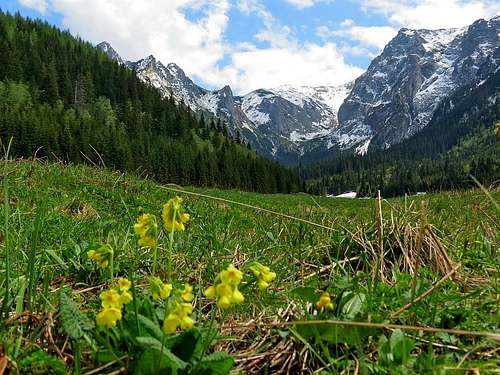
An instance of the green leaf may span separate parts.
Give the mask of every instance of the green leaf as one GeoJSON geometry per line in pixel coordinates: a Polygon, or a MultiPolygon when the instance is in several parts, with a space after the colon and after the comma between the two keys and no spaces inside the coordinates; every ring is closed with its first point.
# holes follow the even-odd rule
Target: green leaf
{"type": "Polygon", "coordinates": [[[169,362],[175,363],[175,369],[184,369],[188,364],[182,360],[170,351],[164,343],[162,346],[162,342],[152,337],[137,337],[136,339],[143,349],[148,350],[152,349],[158,352],[158,357],[161,353],[162,356],[167,358],[169,362]]]}
{"type": "Polygon", "coordinates": [[[394,361],[398,364],[405,365],[410,357],[410,354],[414,347],[414,342],[406,338],[401,330],[397,329],[392,333],[390,340],[391,351],[394,357],[394,361]]]}
{"type": "Polygon", "coordinates": [[[78,305],[63,292],[60,295],[60,313],[61,323],[63,330],[67,333],[70,338],[75,339],[79,339],[84,336],[86,331],[90,331],[94,326],[93,322],[83,313],[79,309],[78,305]]]}
{"type": "Polygon", "coordinates": [[[292,290],[291,293],[299,298],[304,301],[313,303],[319,300],[319,296],[317,294],[315,289],[310,287],[299,287],[292,290]]]}
{"type": "MultiPolygon", "coordinates": [[[[162,330],[159,324],[154,322],[150,319],[143,315],[139,314],[138,313],[137,318],[137,319],[142,328],[151,336],[160,341],[162,341],[166,336],[162,330]]],[[[135,314],[131,313],[130,315],[130,319],[128,320],[134,321],[135,319],[135,314]]]]}
{"type": "Polygon", "coordinates": [[[356,316],[362,312],[366,298],[363,293],[358,293],[353,295],[342,307],[341,314],[347,319],[353,320],[356,316]]]}
{"type": "Polygon", "coordinates": [[[297,325],[296,329],[305,339],[314,339],[317,341],[325,341],[334,344],[344,343],[347,344],[359,344],[361,340],[373,334],[373,330],[365,327],[356,327],[344,325],[329,324],[318,321],[317,323],[311,324],[297,325]]]}
{"type": "Polygon", "coordinates": [[[225,352],[216,352],[205,357],[199,364],[196,369],[196,374],[205,375],[225,375],[229,374],[235,362],[231,356],[225,352]]]}
{"type": "Polygon", "coordinates": [[[171,341],[169,346],[171,351],[178,357],[184,361],[188,362],[192,361],[193,357],[200,357],[203,350],[203,346],[201,342],[201,333],[196,330],[189,330],[184,332],[174,337],[171,341]]]}
{"type": "Polygon", "coordinates": [[[133,373],[139,375],[154,375],[158,374],[167,375],[175,375],[179,373],[177,372],[185,367],[179,367],[176,361],[167,355],[166,355],[165,351],[162,353],[158,350],[154,348],[148,348],[143,352],[137,360],[135,364],[133,373]]]}

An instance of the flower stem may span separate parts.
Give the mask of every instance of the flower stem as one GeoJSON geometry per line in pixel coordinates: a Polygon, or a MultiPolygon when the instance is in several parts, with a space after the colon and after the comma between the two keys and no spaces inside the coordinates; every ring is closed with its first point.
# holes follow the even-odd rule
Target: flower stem
{"type": "Polygon", "coordinates": [[[174,208],[173,216],[172,221],[172,227],[169,236],[169,249],[168,254],[167,265],[168,269],[167,269],[169,277],[171,277],[172,273],[172,260],[173,246],[174,240],[175,222],[177,213],[177,209],[174,208]]]}

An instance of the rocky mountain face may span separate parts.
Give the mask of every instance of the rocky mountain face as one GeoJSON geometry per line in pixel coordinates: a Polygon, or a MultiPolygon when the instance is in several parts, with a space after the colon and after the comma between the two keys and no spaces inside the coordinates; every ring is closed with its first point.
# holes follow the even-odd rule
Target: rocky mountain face
{"type": "Polygon", "coordinates": [[[338,87],[327,86],[313,87],[284,86],[272,89],[259,89],[242,96],[235,96],[229,86],[215,91],[207,90],[197,85],[174,62],[165,66],[152,56],[136,62],[125,62],[107,42],[97,45],[110,57],[136,71],[139,78],[157,88],[165,96],[173,96],[177,102],[183,102],[193,110],[220,118],[228,124],[229,131],[234,135],[239,134],[261,154],[287,164],[295,164],[299,161],[311,161],[332,156],[340,150],[350,150],[362,155],[370,149],[387,148],[412,136],[425,127],[431,120],[440,103],[460,88],[483,82],[499,69],[500,57],[500,16],[487,21],[481,20],[466,28],[441,30],[419,30],[401,29],[398,34],[372,62],[366,72],[355,81],[338,87]]]}
{"type": "Polygon", "coordinates": [[[337,143],[343,148],[358,147],[358,152],[365,152],[367,148],[386,148],[414,135],[422,129],[431,121],[439,104],[459,89],[471,85],[479,85],[498,70],[500,61],[500,16],[487,21],[481,19],[468,27],[460,29],[436,30],[417,30],[401,29],[396,37],[386,46],[381,55],[374,59],[366,72],[356,80],[352,91],[339,110],[339,126],[331,137],[333,143],[337,143]]]}
{"type": "Polygon", "coordinates": [[[156,88],[166,97],[173,96],[177,102],[182,102],[195,111],[220,118],[226,122],[230,132],[234,135],[238,134],[262,155],[289,164],[296,164],[307,148],[308,142],[319,139],[328,134],[338,125],[337,114],[339,107],[350,91],[352,83],[337,87],[326,86],[316,87],[301,87],[285,86],[274,89],[260,89],[243,96],[234,95],[229,86],[213,91],[207,90],[194,83],[178,65],[171,63],[165,66],[152,55],[136,62],[124,61],[106,41],[97,45],[111,58],[135,71],[140,79],[156,88]]]}

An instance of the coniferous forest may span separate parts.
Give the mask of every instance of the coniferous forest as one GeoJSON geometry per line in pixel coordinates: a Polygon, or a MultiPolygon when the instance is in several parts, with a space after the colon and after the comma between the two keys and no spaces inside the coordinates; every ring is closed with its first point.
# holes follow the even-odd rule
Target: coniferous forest
{"type": "Polygon", "coordinates": [[[140,81],[132,71],[110,60],[104,53],[85,42],[42,22],[0,12],[0,139],[5,150],[11,138],[10,155],[16,157],[40,157],[68,162],[103,164],[110,168],[147,174],[159,182],[241,189],[268,193],[297,191],[300,185],[297,175],[273,162],[258,156],[243,141],[229,138],[225,125],[217,120],[200,118],[182,104],[177,104],[171,99],[163,99],[158,92],[140,81]]]}
{"type": "Polygon", "coordinates": [[[442,103],[430,123],[416,135],[386,150],[369,150],[366,155],[353,155],[352,151],[337,156],[332,159],[313,164],[299,169],[301,177],[308,180],[308,191],[317,194],[340,194],[347,191],[355,191],[362,196],[375,196],[378,190],[386,197],[417,193],[470,188],[477,185],[472,176],[485,185],[497,184],[500,179],[500,102],[498,98],[498,89],[500,85],[500,71],[497,72],[479,87],[467,87],[458,91],[448,100],[442,103]]]}

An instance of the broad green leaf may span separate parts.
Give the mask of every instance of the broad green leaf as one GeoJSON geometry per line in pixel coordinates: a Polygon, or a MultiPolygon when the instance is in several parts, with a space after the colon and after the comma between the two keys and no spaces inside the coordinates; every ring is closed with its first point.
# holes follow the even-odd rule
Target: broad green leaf
{"type": "Polygon", "coordinates": [[[300,287],[292,290],[291,293],[292,294],[298,297],[302,300],[304,301],[313,303],[319,300],[319,297],[314,288],[308,287],[300,287]]]}
{"type": "Polygon", "coordinates": [[[362,312],[366,298],[363,293],[354,294],[342,307],[341,313],[345,318],[350,320],[354,319],[358,314],[362,312]]]}
{"type": "Polygon", "coordinates": [[[196,374],[203,375],[225,375],[229,374],[235,362],[233,358],[228,354],[224,352],[218,352],[205,356],[201,363],[196,367],[196,374]]]}

